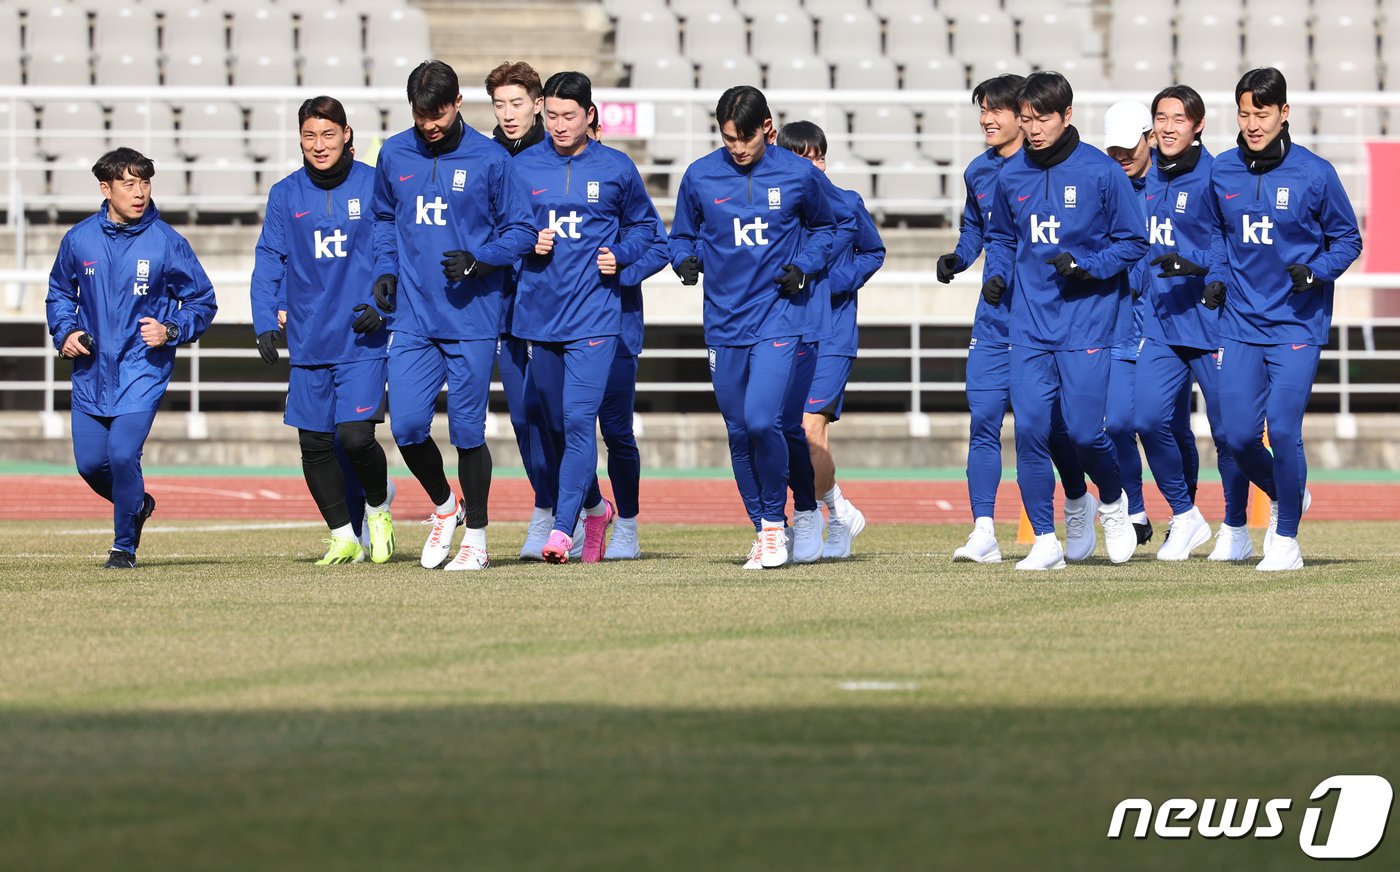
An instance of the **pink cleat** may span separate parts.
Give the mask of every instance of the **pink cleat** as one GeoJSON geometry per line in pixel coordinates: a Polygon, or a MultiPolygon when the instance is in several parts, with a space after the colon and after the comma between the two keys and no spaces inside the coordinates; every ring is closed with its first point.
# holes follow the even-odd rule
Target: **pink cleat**
{"type": "Polygon", "coordinates": [[[585,563],[599,562],[603,559],[606,549],[606,534],[608,526],[612,523],[615,514],[612,504],[604,498],[603,502],[605,510],[603,514],[595,516],[585,514],[584,523],[584,544],[581,561],[585,563]]]}
{"type": "Polygon", "coordinates": [[[572,547],[572,542],[569,536],[562,532],[556,530],[551,532],[549,539],[541,551],[546,562],[554,564],[566,564],[569,559],[569,553],[572,547]]]}

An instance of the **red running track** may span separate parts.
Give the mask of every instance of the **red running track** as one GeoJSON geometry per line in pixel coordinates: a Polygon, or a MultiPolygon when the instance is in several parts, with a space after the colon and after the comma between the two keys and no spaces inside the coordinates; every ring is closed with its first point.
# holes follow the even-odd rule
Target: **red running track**
{"type": "MultiPolygon", "coordinates": [[[[158,518],[167,521],[181,519],[303,520],[314,523],[320,516],[301,479],[283,476],[194,477],[150,476],[146,486],[158,501],[158,518]]],[[[842,483],[843,492],[874,523],[971,523],[965,485],[957,481],[852,481],[842,483]]],[[[644,480],[641,485],[641,520],[652,523],[739,525],[747,521],[734,484],[730,479],[669,479],[644,480]]],[[[0,520],[94,519],[111,517],[110,505],[92,493],[76,475],[15,475],[2,478],[12,498],[0,502],[0,520]]],[[[1400,483],[1318,483],[1310,487],[1314,497],[1309,520],[1400,520],[1400,483]]],[[[496,521],[527,521],[534,501],[525,478],[500,478],[493,483],[489,515],[496,521]]],[[[431,507],[419,486],[410,478],[396,478],[398,492],[393,511],[398,518],[426,517],[431,507]]],[[[995,519],[1012,523],[1019,521],[1019,496],[1013,481],[1002,482],[995,519]]],[[[1200,508],[1209,520],[1218,521],[1224,512],[1219,484],[1204,483],[1198,495],[1200,508]]],[[[1154,487],[1147,485],[1147,506],[1150,518],[1164,520],[1171,514],[1154,487]]],[[[604,493],[612,495],[605,479],[604,493]]]]}

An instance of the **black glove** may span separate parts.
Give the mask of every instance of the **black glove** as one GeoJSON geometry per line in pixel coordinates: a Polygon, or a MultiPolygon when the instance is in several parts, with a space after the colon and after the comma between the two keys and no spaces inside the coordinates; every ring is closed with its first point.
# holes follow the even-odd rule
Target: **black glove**
{"type": "Polygon", "coordinates": [[[82,331],[78,338],[78,342],[86,349],[90,352],[94,349],[94,341],[91,334],[82,331]]]}
{"type": "Polygon", "coordinates": [[[936,264],[936,277],[938,282],[945,284],[949,284],[956,274],[958,263],[958,256],[954,253],[949,253],[939,257],[936,264]]]}
{"type": "Polygon", "coordinates": [[[1073,280],[1085,280],[1091,278],[1090,274],[1078,265],[1073,255],[1068,252],[1062,252],[1053,258],[1047,259],[1045,263],[1054,265],[1060,276],[1073,280]]]}
{"type": "Polygon", "coordinates": [[[360,313],[355,319],[352,324],[353,331],[358,334],[370,334],[380,329],[384,324],[384,319],[375,308],[366,303],[361,303],[352,308],[352,312],[360,313]]]}
{"type": "Polygon", "coordinates": [[[995,306],[999,303],[1006,289],[1006,283],[1000,276],[994,276],[984,282],[981,291],[983,299],[990,305],[995,306]]]}
{"type": "Polygon", "coordinates": [[[1157,278],[1171,278],[1181,276],[1204,276],[1208,275],[1208,270],[1184,257],[1174,254],[1164,254],[1150,261],[1150,265],[1162,267],[1157,278]]]}
{"type": "Polygon", "coordinates": [[[701,270],[698,259],[694,256],[689,256],[672,269],[681,280],[683,285],[691,286],[697,284],[701,270]]]}
{"type": "Polygon", "coordinates": [[[1307,265],[1294,263],[1285,267],[1292,280],[1292,293],[1298,293],[1314,289],[1316,286],[1314,273],[1307,265]]]}
{"type": "Polygon", "coordinates": [[[785,264],[782,268],[782,274],[777,280],[779,295],[788,299],[805,290],[810,276],[794,264],[785,264]]]}
{"type": "Polygon", "coordinates": [[[1215,281],[1210,283],[1205,286],[1203,294],[1203,305],[1207,308],[1213,310],[1217,309],[1223,304],[1226,294],[1226,286],[1223,282],[1215,281]]]}
{"type": "Polygon", "coordinates": [[[262,360],[269,366],[275,365],[280,358],[276,342],[283,338],[280,330],[268,330],[257,335],[256,344],[262,360]]]}
{"type": "Polygon", "coordinates": [[[499,270],[499,267],[480,261],[472,254],[464,250],[443,251],[444,259],[442,263],[444,276],[450,281],[460,281],[468,277],[485,277],[499,270]]]}
{"type": "Polygon", "coordinates": [[[396,308],[397,279],[395,275],[386,274],[378,277],[374,282],[372,288],[372,295],[375,303],[380,310],[386,313],[393,313],[396,308]]]}

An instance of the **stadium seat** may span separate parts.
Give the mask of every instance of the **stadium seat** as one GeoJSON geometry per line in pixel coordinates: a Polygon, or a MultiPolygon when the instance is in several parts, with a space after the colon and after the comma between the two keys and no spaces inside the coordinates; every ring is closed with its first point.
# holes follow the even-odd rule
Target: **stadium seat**
{"type": "Polygon", "coordinates": [[[17,32],[13,38],[13,45],[8,37],[0,34],[0,86],[19,86],[22,81],[22,64],[21,57],[18,47],[18,37],[17,32]]]}
{"type": "Polygon", "coordinates": [[[694,63],[689,59],[680,56],[643,59],[633,64],[630,70],[630,86],[634,88],[655,88],[688,90],[694,88],[696,79],[694,63]]]}
{"type": "Polygon", "coordinates": [[[822,18],[818,25],[818,55],[833,61],[849,58],[871,58],[880,56],[883,52],[883,40],[880,20],[870,11],[858,8],[852,8],[844,12],[822,18]]]}
{"type": "Polygon", "coordinates": [[[683,42],[685,55],[693,59],[703,59],[711,57],[725,57],[743,53],[746,47],[747,32],[744,19],[734,8],[716,6],[707,12],[692,14],[685,19],[683,42]]]}
{"type": "Polygon", "coordinates": [[[296,123],[296,106],[285,101],[252,103],[249,108],[248,119],[248,147],[251,154],[257,158],[268,159],[288,149],[288,143],[295,139],[296,123]]]}
{"type": "Polygon", "coordinates": [[[808,17],[811,15],[802,8],[800,0],[736,0],[735,5],[746,18],[753,19],[765,14],[782,12],[791,14],[800,13],[808,17]]]}
{"type": "Polygon", "coordinates": [[[1123,87],[1116,82],[1110,82],[1105,73],[1102,65],[1097,58],[1078,54],[1062,56],[1046,55],[1038,69],[1051,70],[1061,73],[1070,83],[1076,94],[1090,91],[1119,90],[1123,87]]]}
{"type": "Polygon", "coordinates": [[[39,147],[43,154],[51,158],[75,157],[93,160],[107,148],[103,109],[94,101],[53,101],[40,106],[40,122],[39,147]]]}
{"type": "Polygon", "coordinates": [[[880,162],[905,159],[917,152],[917,125],[913,112],[908,107],[897,105],[847,106],[851,113],[852,153],[870,162],[880,162]]]}
{"type": "Polygon", "coordinates": [[[159,49],[159,32],[153,10],[146,6],[112,4],[93,7],[97,11],[93,26],[93,43],[99,53],[99,62],[102,55],[108,52],[116,52],[142,58],[152,68],[159,49]]]}
{"type": "Polygon", "coordinates": [[[296,83],[296,70],[291,54],[269,55],[254,54],[235,56],[232,68],[234,84],[238,86],[289,87],[296,83]]]}
{"type": "MultiPolygon", "coordinates": [[[[674,103],[658,104],[655,121],[656,135],[647,142],[647,153],[653,160],[670,161],[685,165],[718,146],[711,133],[712,117],[709,110],[697,105],[674,103]]],[[[679,184],[679,175],[673,181],[679,184]]]]}
{"type": "Polygon", "coordinates": [[[382,134],[396,132],[384,130],[383,114],[378,106],[368,103],[349,101],[342,104],[346,112],[347,122],[356,134],[363,134],[365,142],[382,134]]]}
{"type": "Polygon", "coordinates": [[[849,127],[846,109],[831,103],[808,103],[794,102],[784,105],[771,107],[780,120],[780,124],[786,124],[795,121],[808,121],[821,127],[828,140],[828,153],[849,158],[850,154],[849,139],[849,127]]]}
{"type": "MultiPolygon", "coordinates": [[[[1179,61],[1177,81],[1188,84],[1200,92],[1213,91],[1222,91],[1231,93],[1242,72],[1237,55],[1224,57],[1213,55],[1208,55],[1203,58],[1184,59],[1179,61]]],[[[1163,87],[1163,79],[1157,78],[1141,90],[1153,93],[1163,87]]],[[[1114,80],[1116,85],[1118,80],[1116,76],[1114,80]]]]}
{"type": "MultiPolygon", "coordinates": [[[[1196,17],[1178,16],[1177,30],[1182,35],[1177,44],[1178,81],[1189,83],[1196,81],[1191,77],[1205,71],[1209,76],[1222,71],[1237,71],[1242,53],[1242,38],[1237,22],[1231,17],[1210,12],[1196,17]]],[[[1204,90],[1203,86],[1192,84],[1198,90],[1204,90]]],[[[1233,91],[1233,80],[1228,89],[1233,91]]]]}
{"type": "Polygon", "coordinates": [[[408,74],[424,59],[432,56],[429,40],[428,24],[423,11],[413,8],[400,8],[381,11],[373,11],[369,14],[366,29],[366,56],[371,87],[400,87],[406,82],[408,74]]]}
{"type": "Polygon", "coordinates": [[[974,64],[988,60],[1005,61],[1016,56],[1014,27],[1010,18],[1000,11],[985,11],[955,18],[954,31],[954,55],[963,61],[974,64]]]}
{"type": "Polygon", "coordinates": [[[836,187],[846,190],[854,191],[867,201],[874,199],[874,178],[870,166],[861,160],[853,158],[844,158],[833,160],[829,153],[827,165],[827,176],[836,187]]]}
{"type": "Polygon", "coordinates": [[[602,0],[602,5],[605,11],[612,18],[619,21],[628,16],[644,12],[666,11],[667,5],[665,0],[602,0]]]}
{"type": "Polygon", "coordinates": [[[244,140],[244,114],[242,108],[230,102],[212,100],[187,103],[181,106],[178,145],[181,155],[196,162],[224,157],[247,160],[247,149],[244,140]]]}
{"type": "Polygon", "coordinates": [[[653,57],[669,57],[682,54],[679,39],[679,23],[670,11],[663,9],[657,11],[643,11],[620,18],[617,23],[615,35],[615,51],[619,58],[631,62],[653,57]]]}
{"type": "Polygon", "coordinates": [[[1019,59],[1013,57],[1009,59],[996,58],[975,61],[969,65],[970,81],[974,84],[994,76],[1010,73],[1022,75],[1028,75],[1031,71],[1028,64],[1019,59]]]}
{"type": "Polygon", "coordinates": [[[886,55],[897,63],[903,65],[913,65],[929,57],[938,58],[949,56],[949,33],[947,20],[937,12],[921,11],[900,14],[892,14],[887,21],[886,55]]]}
{"type": "Polygon", "coordinates": [[[882,164],[880,173],[876,178],[875,193],[880,199],[895,201],[886,208],[895,213],[913,213],[927,211],[929,201],[940,198],[942,191],[942,180],[936,164],[915,152],[908,156],[882,164]]]}
{"type": "Polygon", "coordinates": [[[929,159],[945,163],[964,164],[981,150],[982,135],[978,125],[978,109],[971,106],[970,95],[967,103],[922,105],[915,107],[920,113],[922,131],[917,144],[919,151],[929,159]],[[974,143],[970,146],[966,144],[969,139],[974,143]]]}
{"type": "Polygon", "coordinates": [[[86,51],[50,50],[32,54],[28,57],[27,70],[27,84],[39,86],[91,86],[90,58],[86,51]]]}
{"type": "Polygon", "coordinates": [[[75,4],[54,2],[50,3],[35,3],[29,6],[24,29],[24,45],[26,53],[33,55],[63,53],[71,57],[86,53],[90,47],[89,25],[86,10],[75,4]]]}
{"type": "Polygon", "coordinates": [[[207,87],[223,87],[228,85],[228,67],[226,54],[221,52],[207,56],[199,54],[178,54],[167,57],[164,70],[165,82],[172,85],[207,87]]]}
{"type": "Polygon", "coordinates": [[[160,85],[160,73],[155,54],[134,54],[121,50],[110,52],[105,52],[97,56],[94,69],[96,84],[100,86],[152,87],[160,85]]]}
{"type": "MultiPolygon", "coordinates": [[[[1268,10],[1256,12],[1252,6],[1244,24],[1244,60],[1247,67],[1274,65],[1273,61],[1287,59],[1296,70],[1306,70],[1310,48],[1306,15],[1288,15],[1279,11],[1277,4],[1271,4],[1268,10]]],[[[1298,85],[1306,86],[1307,82],[1305,77],[1298,85]]]]}
{"type": "Polygon", "coordinates": [[[752,17],[750,35],[750,54],[761,62],[770,63],[784,57],[805,57],[816,53],[815,29],[813,20],[804,12],[799,9],[761,13],[752,17]]]}
{"type": "Polygon", "coordinates": [[[687,0],[670,0],[665,4],[671,12],[680,18],[687,19],[717,10],[737,13],[737,11],[729,0],[687,0]]]}
{"type": "Polygon", "coordinates": [[[1190,78],[1184,75],[1178,77],[1173,71],[1173,65],[1169,56],[1132,57],[1130,53],[1127,57],[1115,57],[1112,63],[1110,78],[1113,88],[1128,91],[1138,91],[1155,93],[1174,80],[1191,84],[1200,90],[1201,86],[1194,84],[1190,78]]]}
{"type": "Polygon", "coordinates": [[[1231,20],[1238,22],[1243,18],[1244,0],[1177,0],[1177,13],[1178,21],[1195,21],[1206,15],[1214,16],[1223,21],[1231,20]]]}
{"type": "Polygon", "coordinates": [[[165,11],[161,26],[161,48],[167,54],[192,52],[209,53],[214,52],[227,53],[228,28],[222,11],[209,6],[187,3],[180,3],[165,11]]]}
{"type": "Polygon", "coordinates": [[[245,158],[219,157],[191,166],[189,174],[190,194],[197,209],[203,212],[234,211],[251,211],[257,207],[245,200],[258,197],[259,193],[255,171],[245,158]]]}
{"type": "Polygon", "coordinates": [[[959,23],[963,18],[972,17],[985,12],[988,8],[999,9],[999,4],[989,4],[980,0],[937,0],[936,4],[938,11],[946,17],[959,23]]]}
{"type": "MultiPolygon", "coordinates": [[[[284,9],[263,6],[237,10],[233,17],[231,36],[231,52],[237,65],[243,57],[269,56],[284,57],[290,62],[295,52],[293,27],[290,13],[284,9]]],[[[295,79],[289,79],[280,84],[293,85],[295,79]]]]}
{"type": "Polygon", "coordinates": [[[787,57],[772,62],[767,69],[766,87],[773,90],[825,90],[831,87],[831,70],[826,60],[815,56],[787,57]]]}
{"type": "Polygon", "coordinates": [[[959,61],[949,58],[932,57],[919,60],[911,61],[906,64],[903,71],[903,87],[907,90],[964,90],[967,86],[967,75],[965,66],[959,61]]]}
{"type": "Polygon", "coordinates": [[[699,70],[699,87],[703,89],[723,90],[735,85],[752,84],[761,81],[761,71],[756,60],[745,56],[721,57],[701,63],[699,70]]]}
{"type": "Polygon", "coordinates": [[[920,13],[927,14],[934,12],[937,4],[932,0],[871,0],[870,7],[880,17],[887,20],[904,15],[920,13]]]}
{"type": "Polygon", "coordinates": [[[300,81],[302,87],[323,91],[332,89],[365,87],[366,72],[362,54],[347,52],[342,55],[324,54],[309,54],[303,57],[300,81]]]}
{"type": "Polygon", "coordinates": [[[848,58],[838,61],[835,66],[834,85],[837,90],[896,90],[898,86],[898,72],[893,61],[885,57],[875,56],[862,58],[848,58]]]}
{"type": "Polygon", "coordinates": [[[15,101],[0,101],[0,160],[7,160],[13,147],[13,153],[19,161],[40,160],[40,152],[34,107],[27,102],[15,101]]]}
{"type": "Polygon", "coordinates": [[[323,55],[347,58],[362,58],[364,46],[362,24],[359,13],[322,5],[320,11],[302,14],[298,31],[298,53],[305,58],[323,55]]]}
{"type": "Polygon", "coordinates": [[[136,149],[154,160],[167,162],[180,161],[175,138],[176,129],[172,109],[163,102],[138,102],[134,103],[120,103],[113,108],[110,129],[107,136],[113,146],[128,146],[136,149]]]}
{"type": "Polygon", "coordinates": [[[1380,87],[1377,63],[1373,60],[1361,61],[1344,56],[1339,59],[1333,57],[1325,61],[1320,53],[1316,62],[1315,79],[1315,89],[1322,91],[1374,91],[1380,87]]]}
{"type": "Polygon", "coordinates": [[[1020,27],[1021,37],[1021,57],[1033,66],[1053,69],[1056,62],[1067,57],[1079,57],[1085,55],[1091,47],[1097,55],[1098,31],[1094,28],[1090,19],[1078,9],[1057,12],[1039,13],[1023,20],[1020,27]]]}

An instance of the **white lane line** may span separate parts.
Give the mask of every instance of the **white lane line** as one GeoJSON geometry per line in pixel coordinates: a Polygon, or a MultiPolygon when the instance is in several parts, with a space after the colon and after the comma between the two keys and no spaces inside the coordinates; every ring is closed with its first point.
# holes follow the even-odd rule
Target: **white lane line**
{"type": "Polygon", "coordinates": [[[952,511],[954,507],[948,500],[940,499],[935,501],[935,507],[941,511],[952,511]]]}
{"type": "Polygon", "coordinates": [[[839,688],[846,691],[865,692],[880,692],[917,690],[920,686],[914,682],[902,682],[861,680],[841,682],[839,688]]]}

